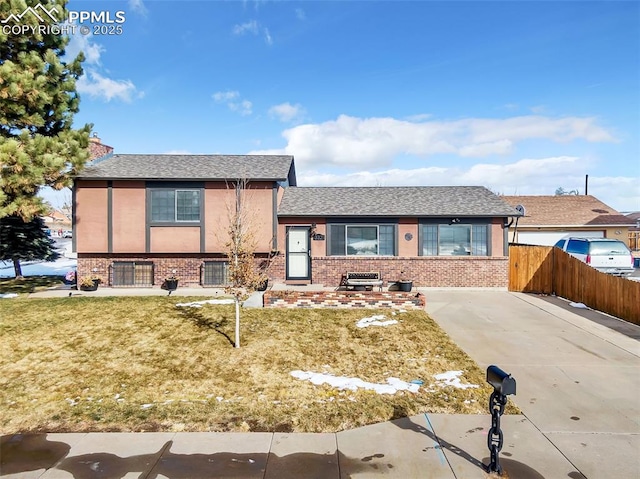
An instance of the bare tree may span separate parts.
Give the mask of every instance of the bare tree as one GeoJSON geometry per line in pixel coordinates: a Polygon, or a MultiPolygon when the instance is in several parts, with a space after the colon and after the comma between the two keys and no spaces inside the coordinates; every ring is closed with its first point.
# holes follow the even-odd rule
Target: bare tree
{"type": "Polygon", "coordinates": [[[577,189],[573,190],[566,190],[562,187],[560,187],[555,190],[555,194],[556,196],[569,195],[579,195],[579,191],[577,189]]]}
{"type": "Polygon", "coordinates": [[[256,260],[257,238],[255,228],[255,212],[251,211],[247,199],[250,190],[248,188],[249,180],[241,179],[227,185],[229,189],[233,189],[235,199],[227,205],[227,209],[229,221],[226,240],[224,244],[228,260],[228,276],[229,284],[224,290],[233,296],[235,303],[235,347],[240,348],[240,303],[263,284],[268,279],[267,272],[269,261],[261,266],[256,260]]]}

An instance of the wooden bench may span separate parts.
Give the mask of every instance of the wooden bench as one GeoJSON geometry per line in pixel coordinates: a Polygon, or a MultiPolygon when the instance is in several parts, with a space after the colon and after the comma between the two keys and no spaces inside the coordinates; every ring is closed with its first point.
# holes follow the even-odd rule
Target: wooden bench
{"type": "Polygon", "coordinates": [[[348,289],[350,288],[363,287],[367,290],[372,290],[374,286],[377,286],[381,292],[383,282],[379,272],[347,272],[343,277],[342,285],[348,289]]]}

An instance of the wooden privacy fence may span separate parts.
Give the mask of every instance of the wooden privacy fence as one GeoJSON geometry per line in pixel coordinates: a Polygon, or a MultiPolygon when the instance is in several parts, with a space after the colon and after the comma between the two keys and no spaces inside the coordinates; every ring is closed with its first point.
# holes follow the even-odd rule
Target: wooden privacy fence
{"type": "Polygon", "coordinates": [[[509,291],[552,294],[562,297],[574,302],[582,303],[591,308],[640,325],[640,282],[607,274],[600,272],[568,254],[560,249],[548,246],[509,245],[509,291]]]}

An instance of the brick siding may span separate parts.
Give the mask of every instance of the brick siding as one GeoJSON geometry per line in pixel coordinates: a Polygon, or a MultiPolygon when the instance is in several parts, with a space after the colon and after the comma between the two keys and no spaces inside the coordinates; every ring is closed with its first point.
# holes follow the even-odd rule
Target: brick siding
{"type": "Polygon", "coordinates": [[[201,284],[201,269],[204,261],[226,261],[226,258],[218,256],[214,257],[159,256],[155,255],[145,256],[121,256],[115,255],[108,257],[98,254],[83,254],[78,254],[77,266],[78,276],[97,276],[101,278],[104,286],[112,286],[112,267],[114,262],[126,261],[143,262],[152,262],[154,266],[154,286],[160,286],[167,277],[176,276],[179,280],[180,286],[197,286],[201,284]]]}
{"type": "MultiPolygon", "coordinates": [[[[312,283],[338,287],[342,275],[348,271],[380,271],[385,287],[402,277],[413,281],[414,287],[508,287],[508,257],[476,257],[472,258],[440,257],[373,257],[361,258],[339,257],[312,257],[312,283]]],[[[180,286],[200,285],[201,268],[204,261],[226,261],[224,257],[169,255],[115,255],[87,254],[79,253],[78,258],[78,276],[95,275],[101,277],[104,285],[110,284],[111,267],[114,261],[150,261],[154,263],[154,285],[160,285],[166,277],[174,275],[180,278],[180,286]]],[[[280,254],[272,259],[268,274],[272,282],[285,282],[286,255],[280,254]]]]}
{"type": "Polygon", "coordinates": [[[377,309],[381,308],[404,309],[424,309],[426,304],[425,296],[419,293],[397,292],[379,292],[325,291],[267,291],[264,295],[264,306],[274,308],[354,308],[377,309]]]}
{"type": "Polygon", "coordinates": [[[363,258],[327,257],[313,257],[312,264],[313,283],[322,284],[329,286],[338,285],[342,275],[348,271],[375,271],[380,272],[385,286],[403,278],[413,281],[414,286],[429,287],[508,287],[508,257],[467,257],[463,258],[449,257],[394,257],[390,258],[374,257],[363,258]]]}

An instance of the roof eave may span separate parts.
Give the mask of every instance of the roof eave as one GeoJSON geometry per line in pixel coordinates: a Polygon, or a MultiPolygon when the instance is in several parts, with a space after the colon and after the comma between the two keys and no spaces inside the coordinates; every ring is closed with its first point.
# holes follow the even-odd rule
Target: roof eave
{"type": "Polygon", "coordinates": [[[626,224],[614,223],[605,223],[601,224],[519,224],[518,227],[520,228],[524,227],[547,228],[572,228],[595,229],[600,229],[604,227],[636,227],[635,223],[626,224]]]}
{"type": "MultiPolygon", "coordinates": [[[[139,177],[123,177],[107,176],[101,177],[89,176],[91,177],[76,176],[75,180],[106,181],[114,180],[121,181],[152,181],[183,182],[203,181],[220,182],[241,180],[244,178],[234,178],[230,177],[224,178],[198,177],[176,178],[175,177],[169,178],[139,177]]],[[[248,182],[258,182],[263,181],[267,182],[282,181],[286,180],[286,178],[250,178],[248,182]]]]}
{"type": "Polygon", "coordinates": [[[433,218],[449,218],[453,217],[460,218],[485,218],[489,217],[494,218],[498,217],[503,218],[519,215],[488,213],[471,215],[449,214],[373,214],[351,213],[328,213],[325,212],[321,213],[278,213],[278,217],[342,217],[347,218],[362,217],[398,218],[422,218],[426,217],[433,218]]]}

